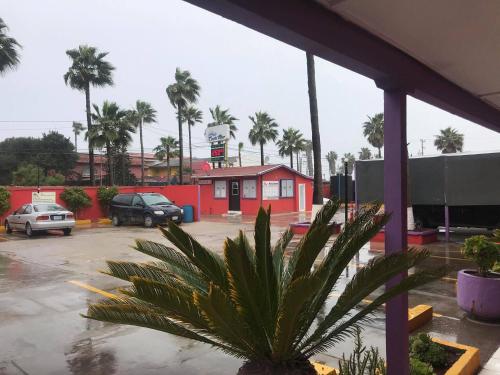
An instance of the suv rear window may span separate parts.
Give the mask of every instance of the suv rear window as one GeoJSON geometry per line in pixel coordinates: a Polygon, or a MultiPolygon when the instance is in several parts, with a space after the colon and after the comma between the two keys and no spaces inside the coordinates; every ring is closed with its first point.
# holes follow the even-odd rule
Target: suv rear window
{"type": "Polygon", "coordinates": [[[132,200],[133,195],[127,194],[118,194],[120,195],[116,195],[112,200],[114,204],[123,205],[130,205],[132,200]]]}

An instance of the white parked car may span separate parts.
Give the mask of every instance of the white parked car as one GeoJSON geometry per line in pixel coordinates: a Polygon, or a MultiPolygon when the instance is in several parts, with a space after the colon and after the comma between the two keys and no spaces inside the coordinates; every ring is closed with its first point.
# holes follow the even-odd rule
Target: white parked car
{"type": "Polygon", "coordinates": [[[15,211],[5,219],[5,226],[6,232],[10,234],[13,230],[20,231],[25,231],[30,238],[36,231],[57,230],[62,230],[65,235],[70,235],[72,229],[75,225],[75,221],[74,214],[58,204],[25,204],[15,211]]]}

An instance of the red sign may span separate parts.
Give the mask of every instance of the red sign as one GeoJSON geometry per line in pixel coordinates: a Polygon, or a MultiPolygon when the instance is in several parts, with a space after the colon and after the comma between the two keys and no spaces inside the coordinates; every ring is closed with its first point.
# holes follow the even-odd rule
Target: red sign
{"type": "Polygon", "coordinates": [[[211,147],[211,160],[212,162],[216,162],[225,160],[225,144],[212,144],[211,147]]]}

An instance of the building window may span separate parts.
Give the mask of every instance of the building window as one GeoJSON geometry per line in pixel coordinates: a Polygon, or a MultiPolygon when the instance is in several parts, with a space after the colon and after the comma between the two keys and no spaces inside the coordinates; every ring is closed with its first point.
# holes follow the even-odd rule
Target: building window
{"type": "Polygon", "coordinates": [[[262,184],[262,199],[265,200],[270,200],[279,199],[279,181],[263,181],[262,184]]]}
{"type": "Polygon", "coordinates": [[[217,198],[226,198],[226,185],[227,185],[225,180],[221,180],[223,181],[215,181],[214,184],[214,192],[215,190],[214,197],[217,198]]]}
{"type": "Polygon", "coordinates": [[[294,181],[290,179],[282,179],[284,180],[280,180],[281,188],[280,190],[281,192],[280,196],[283,197],[293,197],[294,195],[294,181]]]}
{"type": "Polygon", "coordinates": [[[257,197],[256,187],[257,181],[253,179],[249,179],[247,180],[243,180],[243,198],[248,198],[252,199],[257,197]]]}

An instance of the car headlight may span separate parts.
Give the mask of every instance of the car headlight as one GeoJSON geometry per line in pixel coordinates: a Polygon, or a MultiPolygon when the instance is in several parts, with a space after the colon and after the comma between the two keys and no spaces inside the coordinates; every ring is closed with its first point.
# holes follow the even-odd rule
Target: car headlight
{"type": "Polygon", "coordinates": [[[184,212],[184,211],[181,207],[180,212],[182,215],[184,212]]]}
{"type": "Polygon", "coordinates": [[[157,210],[159,211],[154,211],[154,214],[157,215],[164,215],[164,213],[165,212],[161,211],[157,210]]]}

